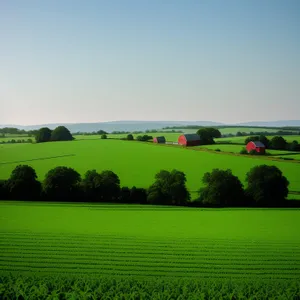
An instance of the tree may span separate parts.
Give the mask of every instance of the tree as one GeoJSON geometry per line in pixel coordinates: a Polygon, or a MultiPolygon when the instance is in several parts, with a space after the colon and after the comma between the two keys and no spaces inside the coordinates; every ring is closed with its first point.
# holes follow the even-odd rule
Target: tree
{"type": "Polygon", "coordinates": [[[180,171],[176,170],[172,170],[171,172],[165,170],[161,170],[160,172],[156,174],[155,178],[155,182],[149,187],[147,201],[152,204],[180,205],[186,204],[190,199],[190,194],[186,187],[186,177],[184,173],[180,171]]]}
{"type": "MultiPolygon", "coordinates": [[[[221,134],[218,134],[215,130],[217,129],[211,128],[202,128],[198,130],[197,133],[200,137],[201,141],[201,144],[204,145],[214,144],[214,137],[219,136],[221,136],[221,134]]],[[[220,133],[218,130],[217,131],[220,133]]]]}
{"type": "Polygon", "coordinates": [[[101,139],[107,139],[107,135],[106,134],[102,134],[101,137],[101,139]]]}
{"type": "Polygon", "coordinates": [[[58,126],[52,131],[51,138],[52,141],[70,141],[74,139],[72,135],[68,129],[66,127],[62,126],[58,126]]]}
{"type": "Polygon", "coordinates": [[[36,142],[39,143],[43,142],[47,142],[51,140],[51,136],[52,132],[49,128],[45,127],[41,128],[40,128],[37,132],[35,136],[36,142]]]}
{"type": "Polygon", "coordinates": [[[266,148],[269,148],[270,141],[269,140],[265,135],[260,135],[258,141],[259,141],[264,144],[266,148]]]}
{"type": "Polygon", "coordinates": [[[153,139],[153,137],[148,135],[145,135],[141,136],[137,136],[136,140],[141,141],[148,141],[153,139]]]}
{"type": "Polygon", "coordinates": [[[100,130],[96,132],[96,134],[101,135],[107,135],[108,133],[107,132],[103,130],[100,130]]]}
{"type": "Polygon", "coordinates": [[[71,201],[79,196],[80,192],[79,185],[81,177],[79,173],[73,169],[68,167],[63,166],[59,166],[53,169],[52,169],[46,174],[45,179],[43,183],[43,186],[46,197],[54,201],[71,201]]]}
{"type": "Polygon", "coordinates": [[[281,136],[275,136],[271,139],[270,143],[270,147],[271,149],[280,150],[285,150],[287,145],[287,141],[281,136]]]}
{"type": "Polygon", "coordinates": [[[204,204],[207,204],[215,206],[245,206],[245,196],[242,184],[238,177],[233,175],[231,170],[227,170],[213,169],[212,172],[208,172],[204,174],[202,181],[206,186],[200,190],[200,196],[199,200],[204,204]]]}
{"type": "Polygon", "coordinates": [[[299,141],[294,140],[294,141],[288,144],[287,145],[287,150],[294,151],[300,151],[300,146],[298,142],[299,141]]]}
{"type": "Polygon", "coordinates": [[[258,141],[259,140],[259,136],[250,136],[246,138],[245,140],[245,144],[246,146],[249,142],[254,141],[258,141]]]}
{"type": "Polygon", "coordinates": [[[128,134],[127,136],[127,140],[134,140],[134,138],[132,134],[128,134]]]}
{"type": "Polygon", "coordinates": [[[6,200],[8,199],[7,190],[7,182],[4,180],[0,180],[0,200],[6,200]]]}
{"type": "Polygon", "coordinates": [[[277,167],[275,166],[260,165],[253,168],[248,172],[246,176],[246,180],[248,185],[246,190],[246,194],[255,202],[257,206],[274,206],[282,204],[286,198],[288,194],[288,187],[289,183],[287,179],[277,167]]]}
{"type": "Polygon", "coordinates": [[[89,201],[104,202],[117,202],[120,194],[120,181],[118,176],[114,172],[106,170],[99,174],[96,170],[87,171],[82,182],[83,189],[87,198],[89,201]]]}
{"type": "Polygon", "coordinates": [[[37,176],[35,170],[31,167],[27,165],[19,165],[15,167],[6,183],[6,189],[10,199],[21,200],[36,200],[40,197],[41,193],[41,183],[37,180],[37,176]]]}

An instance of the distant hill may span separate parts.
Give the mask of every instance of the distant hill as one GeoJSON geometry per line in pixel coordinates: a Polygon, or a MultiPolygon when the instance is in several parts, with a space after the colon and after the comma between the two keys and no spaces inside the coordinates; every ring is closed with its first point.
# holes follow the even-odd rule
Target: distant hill
{"type": "Polygon", "coordinates": [[[299,127],[300,125],[300,120],[281,120],[277,121],[263,121],[247,122],[235,124],[238,126],[253,126],[270,127],[286,127],[295,126],[299,127]]]}
{"type": "Polygon", "coordinates": [[[0,125],[0,128],[7,127],[13,127],[26,130],[32,130],[37,129],[43,127],[49,127],[51,130],[58,126],[62,125],[68,128],[72,133],[77,132],[91,132],[101,130],[108,132],[117,131],[143,131],[151,129],[155,129],[157,130],[165,127],[184,126],[227,126],[235,126],[264,127],[281,127],[300,126],[300,120],[280,120],[278,121],[262,121],[248,122],[233,124],[225,124],[220,122],[206,121],[116,121],[108,122],[86,123],[58,123],[50,124],[30,125],[26,126],[18,125],[0,125]]]}
{"type": "Polygon", "coordinates": [[[215,122],[205,121],[115,121],[111,122],[87,123],[60,123],[50,124],[30,125],[26,126],[18,125],[0,125],[0,128],[7,127],[12,127],[27,130],[31,130],[38,129],[42,127],[49,127],[51,130],[58,126],[62,125],[68,128],[72,132],[91,132],[101,130],[108,132],[117,131],[143,131],[151,129],[160,129],[164,127],[171,126],[185,126],[189,125],[210,126],[214,126],[223,125],[225,124],[215,122]]]}

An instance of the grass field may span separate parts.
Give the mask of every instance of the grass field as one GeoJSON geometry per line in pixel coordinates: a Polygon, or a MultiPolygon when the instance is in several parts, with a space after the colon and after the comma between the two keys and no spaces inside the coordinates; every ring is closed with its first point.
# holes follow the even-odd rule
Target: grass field
{"type": "Polygon", "coordinates": [[[245,175],[254,165],[264,164],[275,165],[279,167],[290,182],[290,189],[296,191],[300,191],[300,180],[299,175],[300,165],[296,163],[287,161],[272,161],[261,158],[236,156],[219,153],[208,152],[182,148],[177,146],[155,145],[151,143],[134,142],[114,140],[82,140],[84,141],[58,142],[39,144],[0,145],[0,178],[7,179],[17,164],[28,164],[35,168],[40,179],[42,180],[48,170],[60,165],[72,167],[82,174],[91,169],[96,169],[99,171],[108,169],[114,171],[120,178],[122,186],[127,186],[148,187],[154,180],[155,174],[162,169],[172,170],[177,169],[186,173],[187,179],[187,185],[194,197],[202,184],[202,178],[204,173],[210,171],[214,168],[229,169],[243,181],[245,180],[245,175]]]}
{"type": "Polygon", "coordinates": [[[149,206],[95,205],[1,202],[0,207],[0,275],[9,272],[19,274],[53,274],[119,276],[153,277],[194,278],[252,279],[259,280],[267,279],[296,280],[300,278],[300,210],[242,209],[211,209],[155,207],[149,206]]]}

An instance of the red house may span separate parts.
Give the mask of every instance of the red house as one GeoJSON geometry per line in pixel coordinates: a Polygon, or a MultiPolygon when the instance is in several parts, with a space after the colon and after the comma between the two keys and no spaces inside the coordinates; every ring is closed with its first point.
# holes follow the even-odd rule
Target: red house
{"type": "Polygon", "coordinates": [[[154,143],[166,143],[166,140],[164,136],[158,136],[160,137],[155,137],[153,140],[154,143]]]}
{"type": "Polygon", "coordinates": [[[251,141],[246,145],[246,149],[248,153],[253,150],[257,152],[257,153],[264,154],[265,154],[265,146],[262,142],[258,141],[251,141]]]}
{"type": "Polygon", "coordinates": [[[197,134],[182,134],[184,135],[180,135],[178,139],[178,143],[179,145],[190,146],[197,146],[201,145],[201,140],[199,135],[197,134]]]}

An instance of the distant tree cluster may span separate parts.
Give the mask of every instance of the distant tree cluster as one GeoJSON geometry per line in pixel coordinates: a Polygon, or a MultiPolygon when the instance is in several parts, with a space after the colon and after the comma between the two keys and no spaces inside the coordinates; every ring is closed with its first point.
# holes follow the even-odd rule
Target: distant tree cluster
{"type": "Polygon", "coordinates": [[[85,132],[73,132],[73,135],[88,135],[86,136],[93,135],[102,135],[107,134],[105,135],[109,134],[105,131],[103,130],[97,130],[99,131],[85,132]]]}
{"type": "Polygon", "coordinates": [[[198,199],[191,201],[190,193],[186,186],[186,177],[184,173],[178,170],[162,170],[156,174],[154,182],[148,189],[132,187],[121,187],[119,177],[112,171],[106,170],[99,173],[95,170],[88,170],[83,177],[72,168],[61,166],[49,170],[42,182],[38,181],[36,171],[28,165],[18,165],[12,172],[8,180],[0,180],[0,199],[5,200],[44,201],[71,201],[126,203],[132,203],[160,205],[185,206],[232,207],[285,207],[289,201],[285,201],[288,194],[288,188],[289,182],[279,169],[274,166],[261,165],[253,168],[246,174],[246,186],[245,190],[239,178],[232,174],[231,170],[214,169],[204,174],[202,181],[205,185],[200,189],[198,199]]]}
{"type": "Polygon", "coordinates": [[[220,138],[221,136],[221,134],[219,130],[215,128],[202,128],[197,131],[197,133],[200,137],[202,146],[203,145],[208,145],[213,144],[215,143],[214,138],[220,138]]]}
{"type": "Polygon", "coordinates": [[[296,151],[300,151],[300,146],[298,142],[299,141],[294,140],[293,142],[288,142],[281,136],[277,136],[271,137],[273,138],[269,140],[265,135],[261,135],[257,136],[250,136],[245,139],[245,144],[247,144],[251,141],[259,141],[263,143],[267,149],[280,150],[296,151]]]}
{"type": "Polygon", "coordinates": [[[145,141],[153,140],[153,136],[145,135],[141,136],[137,136],[136,139],[138,141],[142,141],[147,142],[145,141]]]}
{"type": "Polygon", "coordinates": [[[12,139],[10,140],[4,140],[0,141],[0,144],[8,144],[23,143],[31,143],[34,141],[31,139],[12,139]]]}
{"type": "Polygon", "coordinates": [[[74,139],[71,133],[70,132],[66,127],[62,126],[59,126],[52,130],[46,127],[40,128],[37,132],[35,136],[36,142],[38,143],[54,141],[70,141],[74,139]]]}

